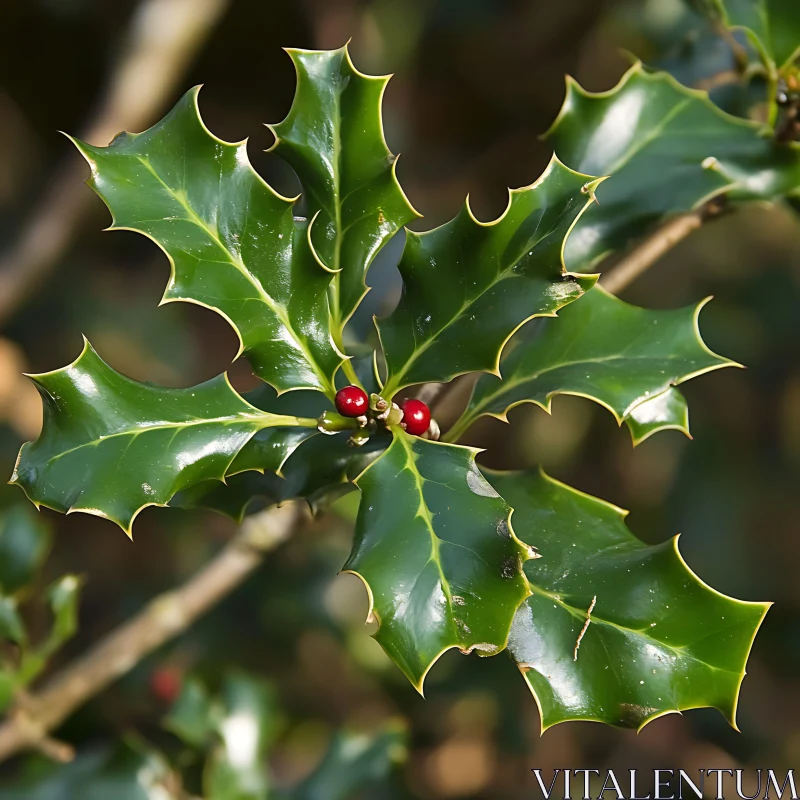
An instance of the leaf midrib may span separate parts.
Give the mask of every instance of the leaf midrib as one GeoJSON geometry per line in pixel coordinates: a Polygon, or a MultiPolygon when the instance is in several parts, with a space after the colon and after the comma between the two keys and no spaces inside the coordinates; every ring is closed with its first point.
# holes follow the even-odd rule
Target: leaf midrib
{"type": "Polygon", "coordinates": [[[455,621],[455,615],[450,584],[444,573],[440,557],[440,547],[443,540],[436,534],[433,524],[433,518],[425,500],[424,489],[425,480],[416,467],[416,455],[411,444],[407,439],[405,434],[396,435],[396,440],[400,442],[404,452],[407,469],[412,473],[420,500],[420,505],[415,516],[420,517],[419,511],[425,509],[421,517],[428,530],[431,540],[431,554],[427,563],[434,562],[440,577],[440,582],[448,604],[448,620],[451,630],[451,634],[456,641],[460,639],[455,621]]]}
{"type": "Polygon", "coordinates": [[[253,414],[241,417],[228,416],[194,420],[185,422],[163,423],[141,427],[137,429],[121,431],[101,436],[59,453],[47,459],[43,464],[51,464],[63,457],[87,447],[96,447],[101,443],[110,439],[126,436],[137,437],[142,434],[160,430],[182,429],[202,425],[219,425],[223,426],[238,424],[250,424],[255,432],[264,428],[276,426],[280,424],[273,415],[267,415],[261,416],[253,414]]]}
{"type": "MultiPolygon", "coordinates": [[[[678,658],[687,658],[716,671],[737,675],[742,674],[738,671],[717,666],[704,661],[687,650],[696,643],[684,645],[673,645],[658,639],[650,635],[644,630],[640,630],[628,627],[599,616],[593,611],[590,618],[591,622],[609,626],[618,630],[644,639],[652,645],[666,648],[674,653],[678,658]]],[[[550,592],[533,583],[525,577],[533,595],[534,593],[547,598],[558,604],[572,616],[584,622],[587,617],[586,610],[577,608],[562,600],[561,596],[550,592]]]]}
{"type": "MultiPolygon", "coordinates": [[[[504,280],[517,278],[524,279],[524,275],[513,274],[514,269],[530,250],[554,232],[554,227],[533,243],[530,239],[521,254],[502,270],[477,294],[470,299],[464,302],[461,306],[441,328],[425,340],[421,346],[416,347],[416,335],[412,327],[415,343],[414,352],[405,362],[401,371],[387,380],[386,393],[391,395],[400,390],[406,385],[402,381],[418,358],[434,344],[443,332],[460,320],[468,310],[488,292],[504,280]]],[[[541,222],[541,217],[531,237],[535,237],[537,233],[541,222]]],[[[522,321],[520,325],[538,315],[534,315],[522,321]]],[[[558,283],[556,279],[551,283],[558,283]]]]}
{"type": "Polygon", "coordinates": [[[163,187],[167,192],[188,214],[186,221],[194,224],[204,231],[225,255],[228,259],[224,263],[229,263],[237,269],[256,290],[261,301],[270,308],[288,332],[299,350],[304,356],[323,386],[329,387],[328,377],[323,374],[302,338],[298,336],[292,325],[287,311],[284,305],[275,300],[265,289],[261,282],[245,265],[241,260],[235,257],[218,236],[208,225],[192,208],[181,195],[175,192],[161,177],[152,166],[149,160],[136,153],[137,158],[163,187]]]}

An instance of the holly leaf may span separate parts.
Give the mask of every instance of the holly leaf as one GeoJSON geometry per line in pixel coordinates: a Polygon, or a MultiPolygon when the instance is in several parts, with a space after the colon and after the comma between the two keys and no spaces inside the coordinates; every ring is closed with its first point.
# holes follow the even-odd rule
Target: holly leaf
{"type": "Polygon", "coordinates": [[[108,147],[97,147],[73,140],[93,170],[89,183],[109,208],[113,217],[112,230],[125,229],[141,232],[156,242],[168,256],[173,270],[162,302],[185,301],[211,308],[228,320],[240,339],[240,352],[246,355],[257,375],[281,391],[305,387],[333,394],[333,378],[344,357],[333,342],[327,292],[332,273],[320,262],[310,242],[314,223],[294,217],[294,201],[276,194],[250,166],[245,142],[230,144],[217,139],[205,128],[197,107],[198,87],[187,93],[163,120],[142,134],[119,134],[108,147]]]}
{"type": "Polygon", "coordinates": [[[671,387],[664,392],[648,399],[633,408],[625,418],[625,422],[630,430],[634,447],[654,433],[664,430],[678,430],[691,439],[689,428],[688,408],[685,398],[677,388],[671,387]]]}
{"type": "MultiPolygon", "coordinates": [[[[246,444],[229,469],[225,482],[210,480],[199,483],[176,495],[169,505],[184,508],[204,508],[221,513],[241,524],[245,516],[290,499],[306,499],[315,514],[325,510],[334,500],[353,489],[352,479],[362,472],[388,445],[391,439],[387,434],[377,434],[361,447],[348,446],[350,431],[327,436],[304,428],[276,428],[259,432],[246,444]],[[264,437],[274,431],[298,439],[312,439],[299,448],[294,447],[278,468],[274,466],[256,471],[243,471],[248,463],[267,464],[266,456],[272,451],[264,437]]],[[[272,388],[266,385],[245,395],[245,399],[259,409],[277,414],[295,413],[317,418],[329,405],[319,392],[299,391],[277,396],[272,388]]]]}
{"type": "Polygon", "coordinates": [[[130,736],[112,748],[104,747],[88,748],[67,764],[54,764],[28,763],[34,769],[23,769],[16,778],[4,781],[1,790],[3,800],[62,800],[66,798],[80,798],[84,800],[179,800],[176,785],[178,781],[164,756],[130,736]]]}
{"type": "Polygon", "coordinates": [[[314,515],[323,512],[337,499],[355,488],[352,482],[389,444],[390,437],[383,435],[374,437],[362,447],[352,447],[347,444],[351,433],[345,432],[327,436],[318,435],[289,457],[278,474],[266,471],[262,473],[251,471],[230,475],[224,483],[214,480],[201,482],[177,494],[170,502],[171,507],[208,509],[225,515],[239,523],[247,516],[270,506],[294,499],[306,499],[314,515]]]}
{"type": "Polygon", "coordinates": [[[481,655],[492,655],[505,648],[512,616],[527,592],[520,565],[533,554],[512,533],[509,507],[482,476],[474,462],[476,450],[414,438],[397,428],[390,447],[355,480],[362,493],[352,552],[343,569],[362,578],[370,598],[370,616],[380,623],[375,638],[421,694],[427,671],[446,650],[456,647],[465,652],[477,651],[481,655]]]}
{"type": "Polygon", "coordinates": [[[275,693],[270,685],[243,674],[227,676],[220,701],[220,711],[216,726],[221,741],[211,754],[204,770],[204,796],[213,800],[266,800],[270,794],[270,780],[266,760],[267,752],[277,733],[277,713],[275,693]]]}
{"type": "Polygon", "coordinates": [[[22,686],[29,684],[43,671],[51,657],[78,632],[78,607],[83,580],[75,575],[69,574],[61,577],[49,587],[46,594],[52,617],[52,624],[49,632],[44,640],[34,647],[24,648],[16,680],[22,686]]]}
{"type": "Polygon", "coordinates": [[[49,526],[28,504],[23,501],[7,508],[0,512],[0,592],[6,595],[12,595],[21,590],[31,582],[41,567],[51,547],[51,532],[49,526]]]}
{"type": "Polygon", "coordinates": [[[524,565],[532,593],[516,613],[508,647],[539,705],[543,730],[567,720],[590,720],[639,729],[660,715],[700,707],[717,707],[735,728],[737,700],[751,646],[769,604],[744,602],[722,595],[704,584],[683,561],[675,539],[650,547],[633,537],[624,522],[626,511],[563,485],[541,473],[490,474],[492,484],[514,506],[514,523],[523,541],[538,548],[542,557],[524,565]]]}
{"type": "Polygon", "coordinates": [[[308,206],[308,213],[315,218],[312,240],[315,251],[334,274],[331,286],[331,308],[337,340],[341,343],[342,329],[366,293],[365,276],[375,256],[389,239],[408,222],[419,216],[403,193],[396,176],[396,158],[389,150],[384,138],[381,113],[382,98],[390,76],[368,76],[356,70],[345,46],[331,51],[287,50],[297,71],[297,89],[293,104],[286,118],[280,124],[268,126],[277,138],[272,149],[293,167],[301,181],[308,206]]]}
{"type": "Polygon", "coordinates": [[[800,57],[800,21],[795,0],[712,0],[714,7],[727,27],[744,31],[758,51],[764,61],[772,71],[789,66],[800,57]]]}
{"type": "Polygon", "coordinates": [[[587,271],[608,252],[623,248],[646,228],[670,215],[685,212],[723,195],[733,201],[772,200],[800,195],[800,146],[775,143],[763,125],[726,114],[711,103],[707,94],[681,86],[667,73],[647,73],[639,62],[631,68],[611,91],[590,94],[568,78],[566,98],[556,121],[546,136],[552,140],[554,150],[565,163],[582,172],[612,176],[596,189],[598,203],[578,221],[566,245],[566,264],[571,270],[587,271]]]}
{"type": "Polygon", "coordinates": [[[130,535],[133,520],[142,509],[151,505],[165,506],[176,492],[206,479],[222,480],[242,449],[258,431],[279,426],[285,436],[275,435],[270,444],[272,464],[281,462],[297,443],[291,426],[315,427],[315,421],[263,412],[248,403],[235,392],[224,375],[190,389],[165,389],[135,382],[107,366],[87,342],[82,353],[72,365],[56,371],[32,376],[44,403],[44,425],[39,439],[22,447],[10,482],[20,485],[33,502],[66,513],[81,511],[113,520],[130,535]]]}
{"type": "Polygon", "coordinates": [[[565,272],[562,258],[564,241],[593,196],[598,182],[589,176],[572,171],[554,158],[538,181],[531,186],[510,191],[508,207],[502,216],[489,224],[474,219],[468,200],[460,214],[450,222],[423,235],[409,231],[399,265],[404,283],[402,298],[393,314],[377,323],[389,375],[383,393],[388,398],[404,386],[425,382],[441,382],[470,371],[497,372],[501,352],[506,341],[525,322],[537,316],[554,316],[557,310],[581,296],[595,282],[592,276],[575,276],[565,272]]]}
{"type": "Polygon", "coordinates": [[[281,796],[285,800],[350,800],[360,789],[373,788],[388,777],[393,766],[406,758],[406,741],[409,733],[399,720],[390,720],[380,729],[372,733],[359,733],[347,731],[338,731],[321,763],[308,778],[292,790],[281,796]]]}
{"type": "Polygon", "coordinates": [[[670,387],[707,372],[736,364],[709,351],[699,334],[698,316],[706,301],[694,307],[663,311],[651,311],[623,302],[596,285],[579,301],[562,310],[557,320],[546,321],[530,340],[520,342],[502,362],[503,380],[490,375],[482,376],[476,384],[466,410],[445,438],[455,442],[478,417],[487,415],[506,421],[510,409],[525,402],[535,403],[549,413],[552,399],[556,394],[570,394],[589,398],[610,410],[619,424],[628,423],[635,445],[660,429],[675,428],[688,433],[688,419],[685,399],[670,387]]]}

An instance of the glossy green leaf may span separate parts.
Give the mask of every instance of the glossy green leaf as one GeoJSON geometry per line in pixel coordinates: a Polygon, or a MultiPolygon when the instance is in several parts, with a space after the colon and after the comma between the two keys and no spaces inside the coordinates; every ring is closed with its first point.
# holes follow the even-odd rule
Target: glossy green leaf
{"type": "Polygon", "coordinates": [[[395,764],[405,759],[407,732],[402,723],[391,721],[374,733],[356,733],[344,731],[337,734],[323,760],[317,768],[301,785],[281,796],[283,800],[351,800],[355,793],[368,788],[374,789],[375,785],[386,778],[395,764]]]}
{"type": "Polygon", "coordinates": [[[13,594],[26,586],[34,577],[40,568],[49,551],[51,543],[51,530],[42,517],[23,501],[7,508],[0,512],[0,591],[8,595],[13,594]]]}
{"type": "Polygon", "coordinates": [[[593,174],[612,176],[597,188],[597,203],[578,221],[564,251],[568,269],[587,271],[606,253],[617,250],[667,216],[695,208],[713,198],[724,195],[733,201],[770,200],[800,195],[800,147],[772,142],[767,131],[760,124],[726,114],[712,104],[705,93],[685,88],[665,73],[646,73],[641,64],[635,64],[612,90],[595,94],[583,90],[573,79],[568,79],[566,99],[558,117],[548,135],[558,156],[572,168],[593,174]]]}
{"type": "Polygon", "coordinates": [[[395,311],[377,324],[388,368],[385,396],[390,397],[401,388],[415,383],[445,381],[469,371],[497,372],[500,354],[506,341],[524,322],[538,316],[554,316],[556,311],[582,295],[593,284],[593,278],[571,276],[564,271],[562,255],[565,238],[589,202],[598,182],[589,176],[571,171],[554,158],[536,184],[510,192],[508,207],[502,216],[490,224],[475,220],[468,203],[454,220],[425,234],[409,232],[399,266],[404,281],[403,294],[395,311]]]}
{"type": "Polygon", "coordinates": [[[296,444],[296,436],[288,426],[314,427],[314,421],[262,412],[237,395],[224,375],[190,389],[163,389],[133,381],[107,366],[87,343],[78,359],[66,368],[32,377],[43,399],[45,412],[43,432],[37,441],[22,447],[11,481],[21,486],[33,502],[64,512],[82,511],[111,519],[129,533],[136,514],[147,505],[165,505],[177,491],[210,478],[222,480],[239,452],[258,431],[278,426],[286,432],[284,438],[273,436],[269,448],[278,467],[296,444]]]}
{"type": "Polygon", "coordinates": [[[388,449],[355,480],[362,493],[352,552],[343,570],[357,574],[366,585],[370,600],[370,614],[380,625],[374,637],[421,693],[426,673],[441,654],[453,647],[490,656],[505,648],[512,616],[527,592],[520,564],[533,553],[516,539],[509,523],[510,508],[482,477],[474,461],[476,450],[433,442],[408,435],[398,428],[388,449]]]}
{"type": "Polygon", "coordinates": [[[18,612],[16,598],[5,596],[0,596],[0,639],[8,640],[18,645],[25,645],[27,642],[27,633],[18,612]]]}
{"type": "Polygon", "coordinates": [[[524,565],[532,592],[515,617],[508,646],[539,706],[543,729],[567,720],[593,720],[624,727],[638,728],[667,713],[700,707],[717,707],[734,726],[737,700],[749,651],[769,604],[741,602],[709,589],[687,566],[677,549],[677,539],[648,547],[635,538],[624,523],[625,511],[534,472],[490,474],[491,482],[514,508],[514,524],[522,540],[538,548],[542,557],[524,565]]]}
{"type": "Polygon", "coordinates": [[[223,483],[215,480],[199,483],[177,494],[170,502],[170,506],[185,508],[203,508],[219,512],[240,523],[247,515],[272,505],[294,499],[306,499],[315,514],[325,510],[337,499],[353,489],[352,480],[370,464],[391,442],[390,436],[376,436],[361,448],[348,445],[349,432],[328,436],[316,436],[304,445],[285,462],[280,475],[268,472],[261,473],[250,471],[232,475],[223,483]]]}
{"type": "Polygon", "coordinates": [[[167,715],[163,721],[163,726],[177,736],[188,745],[198,748],[205,746],[217,727],[217,710],[205,686],[199,680],[189,677],[183,681],[180,694],[167,715]]]}
{"type": "Polygon", "coordinates": [[[216,725],[222,743],[211,755],[205,769],[204,780],[204,797],[208,800],[268,800],[270,782],[266,757],[267,748],[273,740],[277,729],[276,703],[273,690],[268,684],[243,675],[235,675],[227,677],[220,702],[223,710],[216,725]]]}
{"type": "Polygon", "coordinates": [[[142,134],[121,134],[106,148],[75,142],[93,170],[90,184],[113,213],[113,229],[137,230],[154,240],[169,257],[173,271],[162,302],[189,301],[215,310],[229,321],[257,375],[281,391],[305,387],[333,394],[333,377],[343,358],[332,339],[327,291],[332,275],[319,261],[310,243],[312,224],[294,216],[294,201],[279,196],[260,178],[249,163],[245,143],[229,144],[214,137],[202,123],[197,105],[197,88],[187,93],[163,120],[142,134]]]}
{"type": "Polygon", "coordinates": [[[46,597],[52,616],[52,623],[49,632],[44,640],[35,646],[26,648],[23,653],[16,680],[22,685],[26,685],[36,678],[43,670],[52,656],[78,632],[78,607],[82,585],[82,580],[77,575],[65,575],[60,578],[47,589],[46,597]]]}
{"type": "Polygon", "coordinates": [[[673,429],[680,431],[690,438],[688,412],[688,406],[684,397],[676,387],[671,387],[665,391],[635,406],[624,419],[630,431],[635,446],[657,431],[673,429]]]}
{"type": "Polygon", "coordinates": [[[549,412],[552,398],[558,394],[578,395],[595,401],[610,410],[620,424],[628,422],[635,445],[659,429],[674,428],[688,432],[687,408],[682,396],[670,388],[700,374],[734,364],[710,351],[701,339],[698,324],[699,313],[704,304],[676,310],[652,311],[627,304],[596,285],[579,301],[562,310],[557,320],[544,321],[541,329],[529,339],[518,344],[502,362],[502,380],[490,375],[482,376],[477,383],[465,413],[445,438],[454,442],[475,420],[486,414],[507,421],[507,411],[521,403],[532,402],[549,412]]]}
{"type": "Polygon", "coordinates": [[[0,786],[0,796],[5,800],[182,800],[173,790],[174,782],[168,764],[160,754],[137,743],[125,742],[111,750],[107,748],[88,749],[68,764],[48,767],[43,776],[40,769],[32,776],[24,776],[0,786]]]}
{"type": "Polygon", "coordinates": [[[297,90],[291,110],[283,122],[270,127],[277,139],[272,149],[294,168],[302,184],[310,217],[314,218],[312,242],[322,261],[335,273],[331,286],[331,308],[336,338],[341,343],[341,330],[366,292],[365,275],[374,257],[387,241],[406,223],[419,216],[403,193],[396,176],[396,159],[389,150],[384,139],[381,115],[382,96],[389,78],[364,75],[354,68],[346,47],[330,51],[287,50],[297,71],[297,90]]]}
{"type": "MultiPolygon", "coordinates": [[[[242,465],[254,459],[256,450],[262,449],[262,435],[268,433],[270,429],[256,435],[243,449],[229,470],[225,483],[214,480],[199,483],[176,495],[169,505],[184,508],[204,508],[219,512],[240,523],[247,514],[254,513],[268,506],[292,499],[306,499],[315,514],[325,509],[336,499],[354,488],[351,481],[388,446],[391,439],[387,434],[377,435],[360,448],[348,445],[350,432],[326,435],[304,429],[279,428],[278,431],[306,431],[306,437],[314,436],[290,454],[280,470],[267,468],[262,474],[252,471],[241,472],[242,465]]],[[[259,389],[246,395],[245,399],[258,408],[275,414],[294,413],[316,417],[329,406],[325,398],[317,392],[298,391],[276,396],[271,387],[265,385],[259,389]]]]}
{"type": "Polygon", "coordinates": [[[730,28],[743,30],[751,40],[769,66],[779,68],[790,64],[800,57],[800,17],[796,0],[712,0],[714,6],[718,11],[725,25],[730,28]]]}

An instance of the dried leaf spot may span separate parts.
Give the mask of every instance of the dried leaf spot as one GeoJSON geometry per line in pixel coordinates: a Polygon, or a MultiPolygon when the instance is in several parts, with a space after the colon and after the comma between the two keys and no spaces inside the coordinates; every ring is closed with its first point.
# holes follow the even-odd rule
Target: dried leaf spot
{"type": "Polygon", "coordinates": [[[508,556],[503,561],[501,565],[501,576],[506,579],[512,579],[518,575],[521,570],[519,558],[515,556],[508,556]]]}
{"type": "Polygon", "coordinates": [[[484,497],[499,498],[499,494],[495,490],[486,480],[480,472],[474,466],[467,472],[466,477],[468,486],[473,493],[484,497]]]}

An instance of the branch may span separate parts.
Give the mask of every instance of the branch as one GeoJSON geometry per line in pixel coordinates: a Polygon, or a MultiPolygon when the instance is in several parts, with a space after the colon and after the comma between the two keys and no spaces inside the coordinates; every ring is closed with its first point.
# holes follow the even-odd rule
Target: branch
{"type": "Polygon", "coordinates": [[[182,586],[157,597],[132,618],[115,629],[87,652],[54,676],[36,693],[22,695],[8,718],[0,727],[0,762],[27,748],[53,749],[54,743],[48,735],[77,708],[134,667],[140,661],[159,647],[184,632],[192,623],[236,588],[263,562],[265,555],[285,540],[299,523],[301,505],[289,504],[249,518],[237,534],[212,561],[182,586]]]}
{"type": "MultiPolygon", "coordinates": [[[[80,137],[92,143],[105,144],[121,130],[140,130],[148,125],[169,99],[187,67],[229,4],[230,0],[143,0],[135,12],[123,47],[99,107],[80,137]]],[[[4,323],[37,288],[70,242],[80,220],[91,202],[92,194],[84,188],[85,165],[82,159],[74,158],[58,175],[24,227],[15,244],[0,257],[0,324],[4,323]]]]}
{"type": "Polygon", "coordinates": [[[601,278],[602,286],[613,294],[618,294],[643,273],[661,257],[691,233],[699,228],[708,220],[719,215],[724,208],[720,200],[715,199],[692,211],[673,218],[659,228],[626,256],[617,266],[601,278]]]}

